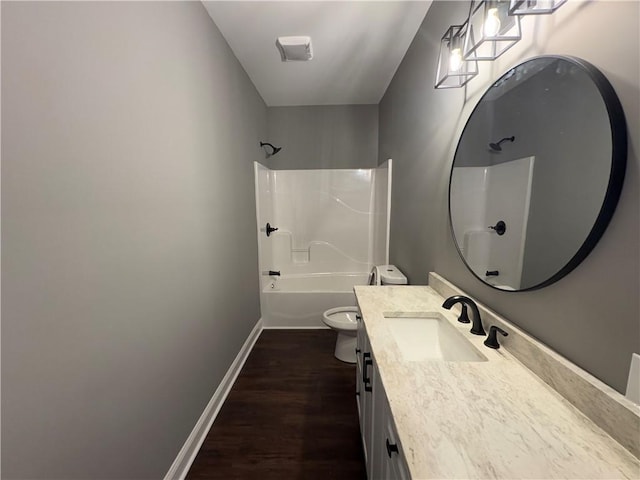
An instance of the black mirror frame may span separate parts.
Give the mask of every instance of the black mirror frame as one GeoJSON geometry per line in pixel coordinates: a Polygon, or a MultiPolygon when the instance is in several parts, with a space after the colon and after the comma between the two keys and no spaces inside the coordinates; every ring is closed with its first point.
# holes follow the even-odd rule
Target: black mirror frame
{"type": "Polygon", "coordinates": [[[602,236],[614,214],[622,189],[624,181],[628,153],[626,121],[621,103],[613,87],[607,78],[598,68],[586,61],[576,57],[559,55],[542,55],[530,58],[509,69],[493,82],[478,101],[468,118],[458,141],[452,162],[448,188],[448,211],[450,232],[457,251],[464,264],[476,279],[495,290],[513,293],[531,291],[551,285],[564,277],[578,266],[591,252],[602,236]],[[499,288],[486,282],[476,274],[466,262],[458,244],[454,231],[451,212],[451,184],[455,159],[463,136],[474,113],[494,84],[519,65],[541,58],[547,58],[564,60],[578,66],[586,72],[595,84],[605,104],[611,129],[612,150],[610,174],[606,192],[599,212],[589,233],[580,247],[570,260],[559,270],[545,281],[531,287],[515,290],[507,290],[499,288]]]}

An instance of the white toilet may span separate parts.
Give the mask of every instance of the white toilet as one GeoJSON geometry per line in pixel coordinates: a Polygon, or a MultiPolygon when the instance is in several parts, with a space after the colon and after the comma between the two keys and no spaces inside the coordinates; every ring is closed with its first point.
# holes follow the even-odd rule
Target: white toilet
{"type": "Polygon", "coordinates": [[[329,309],[323,313],[323,321],[325,324],[338,332],[335,350],[335,357],[344,362],[349,363],[356,363],[355,349],[356,345],[356,337],[358,321],[355,315],[359,315],[357,306],[347,306],[329,309]]]}
{"type": "Polygon", "coordinates": [[[373,268],[369,276],[369,285],[404,285],[408,284],[407,277],[394,265],[382,265],[373,267],[373,268]]]}
{"type": "MultiPolygon", "coordinates": [[[[355,351],[359,312],[358,307],[353,306],[331,308],[323,313],[323,322],[328,326],[337,331],[338,334],[335,349],[335,357],[344,362],[349,363],[356,363],[356,355],[355,351]]],[[[374,267],[371,272],[369,278],[369,285],[404,285],[408,283],[406,276],[393,265],[384,265],[374,267]]]]}

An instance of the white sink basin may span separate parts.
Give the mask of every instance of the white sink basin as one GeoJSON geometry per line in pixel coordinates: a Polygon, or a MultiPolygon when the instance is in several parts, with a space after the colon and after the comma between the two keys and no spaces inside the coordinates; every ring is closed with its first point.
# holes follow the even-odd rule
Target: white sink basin
{"type": "Polygon", "coordinates": [[[384,317],[389,320],[389,326],[393,336],[405,360],[410,361],[428,361],[477,362],[487,361],[486,357],[481,353],[453,326],[439,312],[417,313],[393,312],[395,313],[385,313],[384,317]]]}

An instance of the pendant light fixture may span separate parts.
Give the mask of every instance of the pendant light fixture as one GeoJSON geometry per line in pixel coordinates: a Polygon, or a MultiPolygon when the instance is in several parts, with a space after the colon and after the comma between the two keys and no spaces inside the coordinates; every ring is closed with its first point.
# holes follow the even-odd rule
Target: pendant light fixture
{"type": "Polygon", "coordinates": [[[486,61],[496,59],[517,42],[521,39],[520,18],[509,14],[510,0],[482,0],[471,2],[470,10],[464,40],[463,55],[465,59],[470,58],[480,61],[486,61]]]}
{"type": "Polygon", "coordinates": [[[436,89],[461,87],[478,74],[478,68],[477,63],[473,57],[465,59],[463,54],[464,36],[467,26],[466,22],[465,24],[451,26],[446,32],[441,40],[435,87],[436,89]]]}
{"type": "Polygon", "coordinates": [[[566,0],[510,0],[509,14],[512,15],[548,14],[552,13],[566,2],[566,0]]]}
{"type": "Polygon", "coordinates": [[[520,15],[551,14],[568,0],[471,0],[468,18],[464,24],[451,26],[444,35],[441,40],[435,85],[437,89],[462,87],[478,74],[478,61],[490,61],[496,59],[521,39],[520,15]]]}

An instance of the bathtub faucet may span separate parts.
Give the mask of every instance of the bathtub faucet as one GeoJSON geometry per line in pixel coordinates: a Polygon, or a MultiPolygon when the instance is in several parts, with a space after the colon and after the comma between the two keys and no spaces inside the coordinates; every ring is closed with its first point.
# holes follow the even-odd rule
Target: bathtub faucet
{"type": "Polygon", "coordinates": [[[280,271],[276,271],[271,270],[267,271],[262,272],[263,275],[274,276],[281,276],[280,271]]]}

